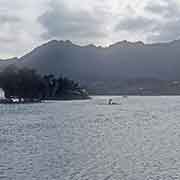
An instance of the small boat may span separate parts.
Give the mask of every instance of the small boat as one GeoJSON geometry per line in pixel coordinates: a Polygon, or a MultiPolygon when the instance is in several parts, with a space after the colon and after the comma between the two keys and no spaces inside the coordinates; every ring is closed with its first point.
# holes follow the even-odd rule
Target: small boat
{"type": "Polygon", "coordinates": [[[108,101],[108,105],[111,105],[112,103],[112,99],[109,99],[108,101]]]}
{"type": "Polygon", "coordinates": [[[128,96],[126,95],[121,96],[124,98],[128,98],[128,96]]]}
{"type": "Polygon", "coordinates": [[[120,104],[113,102],[112,99],[109,99],[108,101],[108,105],[120,105],[120,104]]]}

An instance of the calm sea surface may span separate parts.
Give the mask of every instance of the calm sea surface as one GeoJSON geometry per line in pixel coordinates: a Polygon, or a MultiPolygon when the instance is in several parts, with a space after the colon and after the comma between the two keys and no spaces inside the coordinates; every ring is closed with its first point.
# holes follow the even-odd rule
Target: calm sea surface
{"type": "Polygon", "coordinates": [[[120,104],[110,106],[106,104],[109,97],[101,96],[103,97],[95,97],[91,100],[83,101],[77,101],[59,102],[53,101],[40,104],[22,105],[0,105],[0,180],[180,180],[180,97],[130,97],[126,98],[120,97],[113,97],[113,101],[120,104]]]}

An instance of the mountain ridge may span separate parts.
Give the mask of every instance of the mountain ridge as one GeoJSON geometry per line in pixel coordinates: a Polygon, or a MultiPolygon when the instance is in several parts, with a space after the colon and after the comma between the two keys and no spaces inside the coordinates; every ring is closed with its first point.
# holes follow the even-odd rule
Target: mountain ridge
{"type": "Polygon", "coordinates": [[[114,43],[110,44],[106,46],[96,45],[95,44],[79,45],[75,43],[74,43],[70,40],[54,40],[56,39],[48,41],[36,47],[29,52],[22,56],[18,57],[14,56],[15,57],[5,58],[1,58],[0,56],[0,61],[8,60],[6,61],[17,59],[15,60],[19,59],[23,58],[23,57],[32,52],[35,50],[40,48],[51,44],[56,44],[54,43],[61,45],[70,45],[82,48],[90,47],[97,48],[106,49],[118,46],[120,48],[126,48],[128,45],[132,47],[134,46],[132,45],[141,47],[144,46],[155,46],[164,45],[164,46],[168,45],[179,44],[180,46],[180,39],[170,41],[166,42],[147,43],[145,43],[142,41],[130,41],[126,40],[118,41],[114,43]]]}
{"type": "MultiPolygon", "coordinates": [[[[110,87],[111,87],[112,83],[121,85],[121,83],[132,79],[145,79],[152,83],[152,79],[162,80],[163,81],[180,80],[180,40],[173,41],[166,43],[162,43],[146,44],[140,41],[135,42],[121,41],[105,47],[97,46],[91,44],[84,46],[77,45],[68,40],[64,41],[52,40],[39,46],[27,54],[14,61],[8,60],[6,64],[15,64],[15,66],[32,68],[43,74],[48,74],[62,75],[81,82],[86,85],[90,86],[90,88],[94,87],[94,83],[96,84],[100,82],[110,87]],[[9,63],[10,62],[16,62],[14,63],[9,63]]],[[[2,70],[6,63],[3,59],[3,64],[0,60],[0,66],[2,70]]]]}

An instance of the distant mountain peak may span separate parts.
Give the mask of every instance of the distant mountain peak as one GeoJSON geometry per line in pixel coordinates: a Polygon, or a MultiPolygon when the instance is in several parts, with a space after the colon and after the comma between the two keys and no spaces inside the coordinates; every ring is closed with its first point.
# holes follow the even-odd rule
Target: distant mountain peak
{"type": "Polygon", "coordinates": [[[124,40],[119,42],[118,42],[109,46],[111,48],[118,47],[116,48],[121,48],[136,47],[141,47],[145,45],[142,41],[131,42],[126,40],[124,40]]]}
{"type": "Polygon", "coordinates": [[[58,45],[67,46],[78,46],[74,44],[73,45],[72,41],[68,40],[59,40],[61,41],[56,40],[53,40],[49,41],[41,46],[60,46],[58,45]]]}
{"type": "Polygon", "coordinates": [[[64,40],[60,40],[59,43],[66,45],[76,45],[71,42],[73,41],[68,40],[62,41],[64,40]]]}
{"type": "Polygon", "coordinates": [[[93,44],[83,45],[82,46],[74,43],[72,41],[68,40],[51,40],[36,48],[35,49],[35,50],[43,47],[48,47],[46,48],[53,47],[73,47],[90,48],[105,48],[103,49],[112,48],[140,48],[146,46],[151,46],[155,47],[158,46],[165,47],[171,45],[176,45],[174,46],[180,45],[180,40],[176,40],[168,42],[162,42],[149,44],[145,44],[145,43],[141,41],[137,41],[133,42],[126,40],[120,41],[105,47],[103,46],[97,46],[93,44]]]}

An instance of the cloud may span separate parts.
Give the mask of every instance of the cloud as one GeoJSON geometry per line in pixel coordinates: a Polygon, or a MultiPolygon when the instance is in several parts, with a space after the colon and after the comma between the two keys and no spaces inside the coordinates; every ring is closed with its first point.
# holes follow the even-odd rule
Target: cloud
{"type": "Polygon", "coordinates": [[[161,0],[153,2],[151,0],[151,4],[150,2],[146,5],[145,10],[153,14],[161,16],[165,18],[175,18],[179,16],[180,14],[180,8],[178,2],[174,0],[161,0]]]}
{"type": "Polygon", "coordinates": [[[145,4],[143,13],[137,14],[133,16],[124,16],[119,18],[119,22],[115,27],[115,32],[119,32],[123,31],[127,32],[132,35],[130,36],[135,36],[139,35],[139,37],[144,35],[145,33],[145,41],[148,42],[159,42],[171,41],[180,38],[180,30],[179,32],[180,26],[180,7],[176,0],[158,0],[156,1],[147,1],[145,4]]]}
{"type": "MultiPolygon", "coordinates": [[[[1,29],[0,34],[0,41],[3,46],[7,46],[8,44],[13,43],[18,35],[19,29],[18,31],[19,27],[20,23],[21,25],[21,21],[20,17],[16,16],[16,14],[11,13],[4,11],[0,11],[0,25],[1,29]]],[[[0,48],[3,49],[5,48],[0,48]]]]}
{"type": "Polygon", "coordinates": [[[131,17],[126,17],[121,20],[120,21],[116,26],[115,29],[116,32],[121,31],[125,31],[137,33],[135,32],[143,32],[147,31],[152,30],[152,29],[154,25],[154,21],[151,19],[141,16],[133,17],[133,16],[131,17]]]}
{"type": "Polygon", "coordinates": [[[157,1],[153,3],[149,3],[146,5],[145,10],[147,12],[152,14],[150,15],[155,15],[159,17],[155,20],[159,23],[154,23],[155,25],[153,31],[154,32],[151,36],[147,37],[147,40],[150,41],[154,42],[165,41],[171,41],[180,38],[180,31],[179,33],[180,25],[180,7],[177,0],[161,0],[161,1],[157,1]]]}
{"type": "Polygon", "coordinates": [[[0,57],[11,56],[21,56],[40,44],[52,39],[68,39],[78,44],[87,44],[91,43],[99,45],[108,45],[125,39],[131,41],[137,41],[153,42],[174,40],[175,39],[180,38],[179,28],[180,30],[180,1],[174,0],[125,0],[74,0],[32,0],[28,1],[22,0],[16,0],[10,1],[4,0],[0,0],[0,25],[1,29],[0,34],[0,49],[1,47],[0,57]]]}
{"type": "Polygon", "coordinates": [[[16,23],[20,22],[20,18],[19,17],[15,17],[10,15],[0,14],[0,24],[2,25],[6,23],[16,23]]]}
{"type": "Polygon", "coordinates": [[[93,40],[100,39],[106,37],[106,33],[105,22],[107,19],[105,18],[107,15],[104,9],[94,9],[94,11],[93,12],[89,10],[79,9],[74,9],[70,8],[64,3],[63,3],[54,2],[50,4],[50,9],[46,11],[43,15],[39,17],[39,21],[45,29],[46,31],[43,35],[44,40],[45,39],[55,38],[62,39],[69,39],[78,41],[82,42],[87,41],[85,42],[90,41],[87,39],[95,39],[93,40]]]}
{"type": "Polygon", "coordinates": [[[31,49],[36,46],[42,42],[39,37],[42,30],[40,26],[37,22],[36,20],[37,18],[43,10],[40,10],[42,6],[44,10],[45,9],[41,0],[37,2],[34,0],[29,1],[17,0],[10,1],[4,0],[0,0],[0,29],[1,27],[0,34],[0,48],[1,50],[0,55],[0,59],[2,58],[14,56],[21,56],[26,53],[31,49]]]}
{"type": "Polygon", "coordinates": [[[155,33],[151,36],[148,37],[148,40],[152,42],[156,42],[169,41],[176,40],[180,38],[180,30],[179,32],[180,26],[180,18],[175,20],[170,20],[163,23],[159,26],[156,26],[154,30],[155,33]]]}

